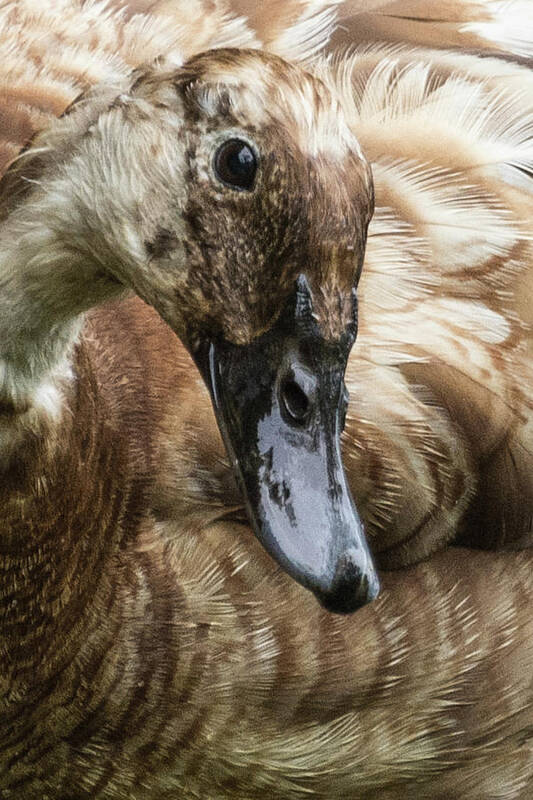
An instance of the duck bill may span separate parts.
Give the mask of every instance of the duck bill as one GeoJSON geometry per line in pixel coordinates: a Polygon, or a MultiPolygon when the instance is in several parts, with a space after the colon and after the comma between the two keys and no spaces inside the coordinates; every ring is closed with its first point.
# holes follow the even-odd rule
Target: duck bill
{"type": "Polygon", "coordinates": [[[206,341],[196,354],[196,360],[210,391],[219,426],[245,499],[248,514],[256,536],[277,562],[297,581],[312,591],[327,610],[339,613],[352,612],[378,596],[379,584],[362,525],[351,496],[342,464],[339,439],[342,428],[346,401],[343,372],[355,332],[348,332],[344,340],[334,343],[324,341],[310,311],[310,293],[305,279],[300,278],[285,310],[271,329],[246,346],[232,344],[221,338],[206,341]]]}

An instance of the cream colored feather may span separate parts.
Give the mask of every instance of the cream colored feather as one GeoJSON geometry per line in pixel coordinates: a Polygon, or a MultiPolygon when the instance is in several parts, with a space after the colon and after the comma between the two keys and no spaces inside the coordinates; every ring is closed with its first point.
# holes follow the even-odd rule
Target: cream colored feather
{"type": "Polygon", "coordinates": [[[372,41],[387,41],[442,48],[459,48],[463,50],[490,51],[530,58],[533,54],[533,23],[530,3],[526,0],[391,0],[346,0],[340,4],[339,24],[334,40],[336,44],[345,43],[351,44],[372,41]]]}

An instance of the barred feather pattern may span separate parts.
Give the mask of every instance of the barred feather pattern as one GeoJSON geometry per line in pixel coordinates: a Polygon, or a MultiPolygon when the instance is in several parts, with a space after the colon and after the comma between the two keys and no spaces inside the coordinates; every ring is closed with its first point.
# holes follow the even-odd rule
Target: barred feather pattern
{"type": "Polygon", "coordinates": [[[398,42],[421,46],[492,52],[526,58],[533,57],[533,14],[529,0],[369,0],[342,0],[339,12],[339,24],[334,36],[334,45],[368,42],[398,42]]]}
{"type": "Polygon", "coordinates": [[[345,445],[354,494],[364,505],[364,514],[384,567],[412,562],[459,533],[477,547],[522,546],[530,544],[533,517],[531,384],[531,267],[533,256],[529,221],[533,212],[533,87],[531,70],[519,65],[451,53],[384,46],[365,46],[346,58],[325,61],[318,69],[325,80],[332,80],[342,93],[346,112],[372,165],[375,179],[377,212],[371,225],[360,291],[360,334],[348,370],[352,400],[345,445]]]}
{"type": "Polygon", "coordinates": [[[0,787],[5,798],[124,798],[271,797],[422,798],[528,798],[533,784],[531,725],[533,623],[527,609],[533,581],[529,553],[501,554],[454,548],[414,568],[384,574],[380,600],[350,618],[328,616],[310,595],[276,568],[245,526],[222,520],[232,487],[216,498],[218,441],[214,427],[205,424],[209,399],[188,379],[192,364],[173,335],[147,307],[132,299],[92,313],[75,361],[79,382],[68,403],[73,417],[64,421],[59,449],[42,468],[47,479],[29,501],[20,503],[24,476],[18,475],[18,497],[2,485],[2,506],[11,523],[2,535],[2,724],[0,736],[0,787]],[[155,479],[172,426],[179,426],[180,452],[189,453],[203,500],[203,521],[195,527],[184,513],[172,519],[161,502],[164,492],[155,479]],[[211,523],[206,515],[205,497],[211,497],[211,523]]]}
{"type": "MultiPolygon", "coordinates": [[[[153,800],[234,797],[456,800],[528,800],[533,788],[532,728],[533,634],[530,609],[533,586],[530,552],[489,553],[463,548],[445,549],[424,563],[384,575],[379,601],[350,618],[331,617],[272,564],[245,526],[230,520],[241,509],[204,390],[184,349],[152,311],[133,299],[90,313],[72,365],[76,379],[65,386],[66,412],[39,430],[0,489],[0,621],[0,795],[19,800],[153,800]]],[[[374,167],[377,202],[360,289],[360,335],[347,372],[351,398],[343,450],[352,486],[383,567],[416,562],[459,534],[475,546],[524,546],[531,531],[531,243],[532,75],[523,64],[424,47],[451,43],[401,34],[410,46],[370,45],[347,25],[350,3],[286,2],[245,21],[223,4],[173,2],[120,4],[56,2],[40,6],[21,0],[0,5],[0,171],[85,89],[102,80],[118,86],[134,65],[161,56],[176,64],[195,51],[218,45],[267,46],[289,58],[291,49],[339,93],[351,124],[374,167]],[[345,23],[336,35],[363,42],[348,56],[316,56],[330,35],[334,12],[345,23]]],[[[488,14],[496,3],[457,3],[456,8],[483,7],[488,14]]],[[[490,39],[513,53],[508,37],[490,39]]]]}

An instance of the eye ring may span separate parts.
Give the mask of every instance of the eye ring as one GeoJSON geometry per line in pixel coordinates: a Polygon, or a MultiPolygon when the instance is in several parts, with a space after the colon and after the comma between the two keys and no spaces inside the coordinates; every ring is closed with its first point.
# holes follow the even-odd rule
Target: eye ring
{"type": "Polygon", "coordinates": [[[222,143],[215,152],[213,165],[215,174],[218,180],[231,188],[243,191],[251,191],[254,185],[258,164],[258,160],[254,151],[248,142],[237,138],[231,138],[222,143]]]}

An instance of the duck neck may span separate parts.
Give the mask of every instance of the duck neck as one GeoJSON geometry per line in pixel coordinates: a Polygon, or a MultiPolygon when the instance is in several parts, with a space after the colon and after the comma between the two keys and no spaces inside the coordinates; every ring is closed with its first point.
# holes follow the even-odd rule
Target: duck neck
{"type": "Polygon", "coordinates": [[[60,385],[70,374],[71,351],[81,329],[84,311],[119,294],[122,288],[87,258],[69,244],[67,237],[40,222],[47,215],[36,206],[24,213],[8,218],[0,229],[0,409],[14,424],[19,416],[31,410],[54,416],[60,401],[60,385]]]}
{"type": "Polygon", "coordinates": [[[76,348],[85,311],[119,294],[123,289],[98,270],[98,265],[79,254],[81,249],[40,221],[49,217],[36,209],[30,222],[22,214],[6,220],[0,228],[0,608],[0,639],[3,643],[0,685],[7,675],[22,675],[28,682],[42,659],[51,675],[63,668],[85,635],[85,619],[95,601],[115,589],[110,577],[101,591],[95,591],[126,531],[120,519],[138,521],[137,498],[144,497],[142,480],[131,475],[127,434],[116,430],[116,420],[105,400],[89,341],[76,348]],[[53,655],[44,659],[42,654],[47,648],[53,655]]]}

